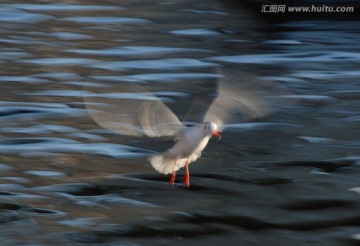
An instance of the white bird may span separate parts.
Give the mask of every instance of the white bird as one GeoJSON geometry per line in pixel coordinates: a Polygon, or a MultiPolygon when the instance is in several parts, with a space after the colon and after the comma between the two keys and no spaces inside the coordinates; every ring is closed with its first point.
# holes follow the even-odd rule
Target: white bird
{"type": "Polygon", "coordinates": [[[184,183],[186,187],[190,187],[189,163],[196,161],[200,157],[203,150],[207,145],[209,140],[213,135],[219,139],[221,138],[221,133],[218,129],[217,125],[212,122],[204,122],[204,123],[196,125],[192,127],[186,127],[180,132],[178,140],[174,146],[170,149],[163,153],[157,154],[152,156],[148,158],[153,167],[159,172],[164,174],[168,174],[173,173],[169,182],[173,186],[175,179],[176,175],[176,171],[185,166],[186,170],[184,178],[184,183]]]}
{"type": "Polygon", "coordinates": [[[152,166],[159,172],[165,174],[172,174],[169,182],[172,186],[175,182],[176,172],[185,165],[184,183],[186,187],[190,186],[189,164],[197,160],[208,143],[211,137],[214,136],[220,139],[223,128],[226,123],[242,121],[246,119],[263,116],[269,113],[271,107],[263,95],[264,87],[259,83],[255,83],[254,77],[237,73],[236,76],[220,76],[216,83],[199,89],[200,93],[196,93],[185,120],[193,122],[192,126],[185,126],[174,113],[158,96],[162,95],[161,91],[152,93],[137,83],[122,83],[119,92],[105,93],[98,90],[94,93],[84,93],[85,104],[92,118],[102,127],[122,134],[131,136],[164,137],[172,137],[177,141],[173,147],[162,153],[152,155],[148,159],[152,166]],[[245,82],[242,80],[251,80],[245,82]]]}

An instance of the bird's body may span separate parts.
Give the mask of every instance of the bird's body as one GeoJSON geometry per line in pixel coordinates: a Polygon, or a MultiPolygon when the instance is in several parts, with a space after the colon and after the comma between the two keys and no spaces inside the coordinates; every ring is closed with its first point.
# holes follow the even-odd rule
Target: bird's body
{"type": "Polygon", "coordinates": [[[186,166],[185,182],[186,186],[189,186],[188,164],[197,160],[201,155],[201,153],[207,145],[210,139],[213,135],[220,137],[220,133],[218,132],[216,124],[211,122],[204,122],[204,123],[189,127],[184,128],[180,133],[177,141],[173,147],[165,152],[151,156],[149,159],[150,162],[155,169],[161,173],[166,174],[172,173],[172,177],[169,183],[173,184],[175,178],[176,172],[182,167],[186,166]]]}

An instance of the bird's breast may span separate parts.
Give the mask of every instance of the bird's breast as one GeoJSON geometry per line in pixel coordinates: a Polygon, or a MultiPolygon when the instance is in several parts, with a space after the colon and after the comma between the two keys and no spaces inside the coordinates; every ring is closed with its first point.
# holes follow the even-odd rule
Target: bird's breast
{"type": "Polygon", "coordinates": [[[201,134],[195,131],[190,131],[185,134],[179,140],[169,151],[172,155],[176,156],[176,158],[187,158],[192,155],[194,154],[199,155],[201,151],[205,148],[210,138],[209,136],[204,136],[201,134]]]}

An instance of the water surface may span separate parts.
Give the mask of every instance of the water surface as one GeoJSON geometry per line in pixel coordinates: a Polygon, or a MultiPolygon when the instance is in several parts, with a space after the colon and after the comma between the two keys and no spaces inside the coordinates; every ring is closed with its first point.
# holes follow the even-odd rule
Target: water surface
{"type": "MultiPolygon", "coordinates": [[[[2,2],[0,6],[0,134],[0,212],[1,238],[4,245],[46,245],[69,244],[119,245],[200,244],[217,245],[226,239],[229,245],[355,245],[359,239],[359,187],[360,77],[359,22],[355,20],[317,19],[285,19],[274,22],[260,16],[259,11],[242,6],[233,6],[219,1],[201,2],[189,1],[115,1],[101,2],[92,0],[83,2],[2,2]],[[193,97],[202,92],[204,84],[221,79],[223,75],[232,77],[239,85],[261,86],[276,102],[273,113],[262,118],[230,125],[224,132],[221,141],[212,140],[200,160],[191,166],[191,189],[183,188],[181,171],[174,188],[167,185],[168,178],[152,169],[145,157],[157,151],[162,151],[172,145],[171,141],[129,137],[102,128],[93,121],[84,105],[97,92],[98,97],[91,103],[111,107],[119,99],[129,95],[122,92],[125,84],[134,83],[150,89],[182,117],[193,97]]],[[[130,96],[152,100],[148,93],[139,92],[130,96]]]]}

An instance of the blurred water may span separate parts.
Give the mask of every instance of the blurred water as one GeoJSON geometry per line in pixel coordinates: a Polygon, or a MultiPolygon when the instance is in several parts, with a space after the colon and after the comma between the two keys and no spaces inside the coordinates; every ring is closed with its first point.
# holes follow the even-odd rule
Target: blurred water
{"type": "MultiPolygon", "coordinates": [[[[227,239],[227,245],[354,245],[358,243],[360,230],[359,161],[360,77],[359,22],[355,20],[299,20],[285,19],[274,22],[260,15],[260,11],[220,1],[105,1],[45,1],[22,2],[2,1],[0,5],[0,154],[0,220],[2,245],[45,245],[70,244],[119,245],[200,244],[217,245],[227,239]],[[136,83],[150,88],[182,117],[192,97],[202,92],[202,85],[221,78],[220,70],[238,80],[239,85],[256,83],[245,78],[243,73],[252,74],[278,103],[273,114],[253,121],[230,125],[219,142],[211,141],[200,160],[191,166],[192,182],[190,189],[183,188],[180,179],[174,189],[167,185],[168,177],[155,173],[144,157],[155,151],[165,150],[172,142],[128,137],[103,129],[94,122],[84,107],[84,98],[93,98],[93,91],[100,92],[94,104],[113,105],[114,100],[128,96],[121,92],[125,83],[136,83]],[[271,94],[274,89],[279,93],[271,94]]],[[[148,93],[138,93],[136,97],[149,97],[148,93]]]]}

